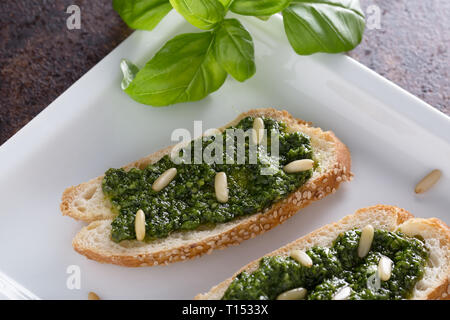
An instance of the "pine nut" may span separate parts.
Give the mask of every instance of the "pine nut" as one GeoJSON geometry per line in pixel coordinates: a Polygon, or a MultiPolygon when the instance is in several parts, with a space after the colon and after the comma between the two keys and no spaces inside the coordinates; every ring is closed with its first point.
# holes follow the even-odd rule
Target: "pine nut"
{"type": "Polygon", "coordinates": [[[170,168],[160,175],[154,182],[152,186],[152,189],[157,192],[161,191],[164,188],[173,180],[177,173],[177,169],[175,168],[170,168]]]}
{"type": "Polygon", "coordinates": [[[348,300],[351,294],[351,288],[347,286],[338,291],[332,298],[332,300],[348,300]]]}
{"type": "Polygon", "coordinates": [[[427,175],[416,185],[415,189],[415,193],[423,193],[427,191],[441,178],[442,174],[440,170],[436,169],[432,171],[427,175]]]}
{"type": "Polygon", "coordinates": [[[302,265],[309,268],[310,267],[312,266],[313,262],[311,258],[307,255],[305,251],[301,250],[293,250],[290,254],[291,257],[302,265]]]}
{"type": "Polygon", "coordinates": [[[388,258],[384,256],[380,258],[378,266],[378,273],[380,280],[384,281],[388,281],[389,280],[391,276],[392,266],[392,261],[388,258]]]}
{"type": "Polygon", "coordinates": [[[259,118],[255,118],[253,122],[253,130],[254,128],[253,135],[253,140],[254,144],[259,144],[262,142],[264,135],[264,123],[262,119],[258,117],[259,118]]]}
{"type": "Polygon", "coordinates": [[[136,214],[135,219],[135,228],[136,238],[139,242],[140,241],[144,240],[146,231],[145,226],[145,215],[143,211],[144,210],[139,209],[136,214]]]}
{"type": "Polygon", "coordinates": [[[100,300],[100,298],[97,294],[93,292],[89,292],[88,295],[88,300],[100,300]]]}
{"type": "Polygon", "coordinates": [[[285,292],[280,294],[276,299],[279,300],[301,300],[305,298],[307,293],[307,290],[304,288],[294,288],[296,289],[289,290],[285,292]]]}
{"type": "Polygon", "coordinates": [[[287,173],[293,173],[305,171],[312,169],[314,165],[314,161],[310,159],[304,159],[300,160],[296,160],[291,162],[283,167],[283,170],[287,173]]]}
{"type": "Polygon", "coordinates": [[[224,172],[220,172],[215,175],[215,192],[217,200],[222,203],[226,203],[228,200],[228,194],[227,177],[225,173],[224,172]]]}
{"type": "Polygon", "coordinates": [[[362,230],[358,248],[358,256],[361,258],[365,257],[368,253],[371,247],[373,241],[374,233],[374,228],[370,225],[366,225],[362,230]]]}

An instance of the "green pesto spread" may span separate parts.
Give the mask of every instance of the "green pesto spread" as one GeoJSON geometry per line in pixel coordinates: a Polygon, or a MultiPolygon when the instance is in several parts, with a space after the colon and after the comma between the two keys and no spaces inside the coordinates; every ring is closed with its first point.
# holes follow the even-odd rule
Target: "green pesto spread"
{"type": "MultiPolygon", "coordinates": [[[[313,159],[313,154],[309,137],[299,132],[289,133],[285,124],[269,118],[263,118],[264,124],[267,133],[267,144],[258,145],[256,163],[249,165],[249,137],[245,141],[245,164],[231,164],[225,160],[223,164],[209,163],[196,164],[186,163],[175,164],[167,154],[157,162],[143,169],[132,169],[128,171],[121,169],[109,169],[105,174],[102,185],[103,191],[117,216],[112,223],[112,240],[116,242],[136,238],[134,223],[136,213],[140,208],[144,211],[146,219],[146,230],[145,241],[167,237],[171,232],[192,230],[230,221],[239,217],[256,213],[284,198],[301,186],[312,176],[312,170],[288,174],[283,171],[283,166],[292,161],[302,159],[313,159]],[[218,202],[215,195],[214,186],[216,172],[226,172],[230,197],[227,203],[218,202]],[[177,175],[164,189],[158,192],[153,191],[151,187],[154,181],[166,170],[173,167],[177,169],[177,175]],[[279,150],[277,160],[271,153],[271,140],[278,136],[279,150]],[[261,168],[271,168],[273,175],[261,175],[261,168]]],[[[203,150],[221,134],[224,146],[223,159],[227,157],[225,144],[228,138],[233,140],[230,144],[237,151],[239,141],[226,133],[200,138],[203,150]]],[[[247,130],[253,127],[253,117],[248,117],[243,119],[233,128],[247,130]]],[[[185,148],[183,152],[187,150],[193,154],[195,148],[185,148]]],[[[190,146],[194,145],[195,139],[190,146]]]]}
{"type": "Polygon", "coordinates": [[[350,287],[351,291],[349,299],[355,300],[366,299],[406,299],[410,297],[414,286],[423,275],[428,255],[423,242],[416,238],[409,237],[399,232],[390,232],[382,230],[375,230],[373,242],[370,250],[366,257],[359,258],[357,252],[361,232],[357,230],[350,230],[338,236],[331,248],[313,247],[305,252],[312,258],[313,264],[310,268],[303,266],[291,257],[283,256],[264,257],[260,260],[258,269],[251,273],[243,272],[236,277],[225,292],[223,299],[228,300],[236,299],[241,300],[275,299],[279,294],[292,289],[301,287],[307,289],[306,299],[313,300],[328,300],[345,287],[350,287]],[[379,259],[382,255],[387,257],[393,261],[391,277],[388,281],[379,281],[376,286],[376,277],[379,259]]]}

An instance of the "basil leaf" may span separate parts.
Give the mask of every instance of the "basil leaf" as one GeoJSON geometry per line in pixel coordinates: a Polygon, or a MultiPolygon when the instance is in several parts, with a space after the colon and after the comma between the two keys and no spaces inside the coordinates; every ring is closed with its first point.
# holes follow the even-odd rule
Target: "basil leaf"
{"type": "Polygon", "coordinates": [[[219,0],[222,4],[226,10],[227,10],[233,0],[219,0]]]}
{"type": "Polygon", "coordinates": [[[231,11],[241,15],[260,16],[269,16],[279,12],[286,8],[289,4],[291,0],[234,0],[231,5],[230,8],[231,11]]]}
{"type": "Polygon", "coordinates": [[[214,40],[214,33],[210,32],[204,32],[202,33],[191,33],[179,35],[168,41],[143,68],[139,71],[134,79],[124,91],[132,98],[141,103],[154,106],[164,106],[181,102],[194,101],[202,99],[212,92],[220,88],[226,79],[227,73],[217,62],[214,56],[213,48],[214,40]]]}
{"type": "Polygon", "coordinates": [[[216,40],[214,45],[215,55],[218,61],[223,68],[237,80],[242,82],[253,76],[256,70],[254,59],[254,48],[251,36],[241,23],[235,19],[225,19],[216,32],[216,40]]]}
{"type": "Polygon", "coordinates": [[[350,50],[354,48],[361,42],[365,26],[365,19],[358,0],[294,0],[289,7],[283,11],[284,28],[289,41],[291,45],[298,54],[303,55],[307,55],[318,52],[336,53],[350,50]]]}
{"type": "Polygon", "coordinates": [[[124,91],[134,79],[136,75],[139,71],[139,68],[130,61],[126,59],[122,59],[120,65],[123,74],[123,78],[121,83],[121,87],[124,91]]]}
{"type": "Polygon", "coordinates": [[[134,29],[151,30],[171,11],[172,7],[169,0],[136,0],[132,1],[128,0],[113,0],[113,9],[119,14],[123,20],[130,28],[134,29]]]}
{"type": "Polygon", "coordinates": [[[225,8],[219,0],[170,0],[170,2],[175,9],[190,23],[196,27],[207,30],[215,27],[218,22],[222,21],[225,14],[225,8]]]}

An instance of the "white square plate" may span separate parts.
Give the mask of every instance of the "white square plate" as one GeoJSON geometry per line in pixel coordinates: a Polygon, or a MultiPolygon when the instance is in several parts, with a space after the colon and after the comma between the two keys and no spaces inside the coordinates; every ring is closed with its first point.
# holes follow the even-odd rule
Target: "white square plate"
{"type": "Polygon", "coordinates": [[[335,221],[359,208],[380,203],[402,206],[419,217],[436,217],[450,223],[450,119],[418,99],[346,56],[317,54],[309,57],[298,56],[291,49],[284,34],[280,17],[273,17],[267,23],[251,18],[243,20],[255,40],[257,74],[245,83],[238,83],[229,77],[222,89],[201,101],[162,108],[155,108],[138,104],[121,91],[119,65],[121,58],[126,57],[142,66],[172,35],[195,30],[173,12],[153,31],[134,33],[12,138],[0,147],[0,270],[5,276],[0,283],[6,298],[37,297],[48,299],[86,299],[89,291],[97,292],[104,299],[190,299],[228,277],[245,264],[325,224],[335,221]],[[61,215],[59,208],[61,194],[66,187],[78,184],[103,173],[108,168],[121,166],[170,144],[170,134],[176,128],[186,128],[193,131],[193,120],[203,120],[204,129],[219,126],[231,120],[240,112],[256,107],[276,107],[285,109],[295,116],[312,122],[317,126],[333,131],[351,149],[355,179],[350,183],[345,183],[337,193],[311,205],[282,225],[239,246],[227,248],[188,262],[148,268],[127,268],[90,261],[72,250],[71,240],[83,224],[61,215]],[[442,169],[443,177],[433,189],[422,195],[414,195],[414,186],[426,173],[435,168],[442,169]],[[81,289],[69,289],[67,285],[71,265],[81,270],[81,289]]]}

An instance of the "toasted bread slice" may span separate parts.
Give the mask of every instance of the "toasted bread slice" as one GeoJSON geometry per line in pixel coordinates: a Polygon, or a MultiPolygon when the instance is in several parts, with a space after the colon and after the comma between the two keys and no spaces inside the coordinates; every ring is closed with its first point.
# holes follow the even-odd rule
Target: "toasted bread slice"
{"type": "MultiPolygon", "coordinates": [[[[449,287],[450,265],[450,230],[448,226],[437,218],[426,219],[416,218],[406,210],[393,206],[378,205],[361,209],[337,222],[326,225],[314,231],[309,234],[290,243],[275,251],[271,252],[266,256],[281,255],[289,255],[293,249],[306,250],[314,246],[330,247],[340,233],[356,228],[362,228],[370,223],[376,229],[382,229],[390,231],[398,230],[410,236],[421,236],[424,240],[430,254],[423,278],[415,286],[412,299],[443,299],[448,300],[450,296],[449,287]]],[[[194,299],[203,300],[220,300],[235,277],[243,271],[251,272],[258,268],[259,259],[251,262],[242,268],[231,277],[214,287],[207,293],[197,295],[194,299]]]]}
{"type": "MultiPolygon", "coordinates": [[[[271,229],[285,220],[313,201],[321,199],[325,196],[336,191],[341,182],[351,179],[351,158],[347,147],[329,131],[325,132],[318,128],[313,127],[305,121],[293,118],[288,112],[270,108],[251,110],[240,115],[233,121],[218,130],[223,130],[248,116],[268,117],[285,122],[290,130],[303,132],[310,137],[315,156],[319,163],[319,167],[315,169],[312,177],[300,188],[283,200],[273,205],[262,212],[239,218],[227,223],[219,224],[212,228],[183,232],[174,232],[168,237],[147,243],[134,240],[126,240],[116,244],[111,239],[111,223],[114,216],[110,208],[109,202],[104,197],[101,184],[103,176],[98,177],[88,182],[66,189],[62,197],[61,210],[63,214],[91,223],[80,231],[73,240],[73,246],[75,250],[91,259],[101,262],[133,267],[159,265],[188,259],[210,252],[214,249],[224,248],[230,245],[236,245],[245,240],[271,229]]],[[[171,146],[141,159],[124,167],[125,169],[138,168],[142,169],[169,153],[176,146],[171,146]]]]}

